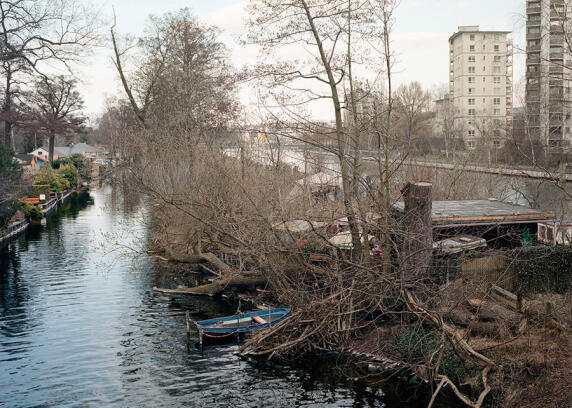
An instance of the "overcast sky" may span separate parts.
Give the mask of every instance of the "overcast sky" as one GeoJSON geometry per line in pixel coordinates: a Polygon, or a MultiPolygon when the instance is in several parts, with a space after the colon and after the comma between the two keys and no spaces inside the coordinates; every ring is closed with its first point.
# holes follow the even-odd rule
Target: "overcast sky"
{"type": "MultiPolygon", "coordinates": [[[[515,48],[524,48],[524,20],[525,0],[402,0],[397,13],[393,39],[398,58],[396,81],[400,83],[418,80],[428,89],[448,82],[448,38],[461,25],[477,25],[486,30],[512,30],[515,48]]],[[[113,6],[117,13],[117,32],[137,35],[142,32],[147,17],[151,14],[161,14],[188,6],[199,17],[209,23],[217,25],[222,31],[222,39],[231,50],[233,63],[240,66],[255,59],[255,54],[242,48],[234,41],[243,31],[244,6],[249,0],[94,0],[94,4],[99,4],[103,15],[110,21],[113,6]]],[[[101,49],[80,68],[80,75],[84,78],[83,93],[86,104],[86,111],[93,118],[102,112],[106,98],[122,94],[111,61],[111,50],[101,49]]],[[[516,86],[524,74],[524,58],[515,56],[514,76],[516,86]]]]}

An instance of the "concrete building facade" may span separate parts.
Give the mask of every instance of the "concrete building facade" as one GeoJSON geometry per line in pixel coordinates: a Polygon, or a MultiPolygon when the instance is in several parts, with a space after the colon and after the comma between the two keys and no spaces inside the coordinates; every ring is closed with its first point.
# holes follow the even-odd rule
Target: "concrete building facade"
{"type": "Polygon", "coordinates": [[[499,148],[503,146],[507,134],[511,132],[512,123],[513,91],[512,63],[513,51],[512,43],[509,37],[510,31],[480,31],[478,26],[462,26],[449,38],[450,53],[450,77],[449,81],[450,99],[453,106],[455,127],[466,148],[472,150],[480,147],[499,148]]]}
{"type": "Polygon", "coordinates": [[[566,41],[570,34],[570,19],[572,15],[572,0],[527,0],[526,7],[527,16],[526,27],[527,52],[526,95],[526,127],[529,135],[547,149],[548,152],[555,153],[570,149],[572,142],[572,95],[571,91],[572,55],[570,48],[566,41]]]}

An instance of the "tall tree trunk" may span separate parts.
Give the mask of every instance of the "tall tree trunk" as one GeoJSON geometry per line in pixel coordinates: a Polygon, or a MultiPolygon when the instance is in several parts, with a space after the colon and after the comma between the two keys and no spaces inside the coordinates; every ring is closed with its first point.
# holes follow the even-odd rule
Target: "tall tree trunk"
{"type": "Polygon", "coordinates": [[[55,135],[52,131],[49,136],[49,145],[48,152],[49,150],[49,155],[48,159],[50,163],[50,167],[53,163],[54,153],[55,135]]]}
{"type": "Polygon", "coordinates": [[[342,110],[337,87],[337,82],[334,77],[332,69],[317,28],[314,22],[314,18],[311,13],[307,1],[301,0],[306,16],[319,51],[321,61],[328,78],[328,83],[330,87],[335,114],[336,130],[336,134],[338,149],[337,155],[340,162],[340,169],[342,180],[343,200],[345,211],[347,216],[351,234],[354,254],[361,254],[362,250],[361,240],[354,209],[352,203],[352,195],[350,167],[346,158],[345,150],[346,138],[343,127],[342,114],[342,110]]]}
{"type": "Polygon", "coordinates": [[[5,147],[10,148],[12,147],[12,123],[9,117],[12,109],[12,92],[11,88],[12,80],[12,73],[9,67],[6,70],[6,85],[4,99],[4,103],[2,108],[2,112],[4,117],[4,138],[3,142],[5,147]]]}

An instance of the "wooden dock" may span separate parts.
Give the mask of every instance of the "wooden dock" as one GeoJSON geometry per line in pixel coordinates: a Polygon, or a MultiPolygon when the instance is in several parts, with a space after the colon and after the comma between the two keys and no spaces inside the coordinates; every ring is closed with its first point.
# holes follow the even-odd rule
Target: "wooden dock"
{"type": "MultiPolygon", "coordinates": [[[[58,205],[67,202],[70,198],[74,191],[75,190],[66,190],[43,204],[38,204],[38,206],[42,211],[45,218],[52,214],[57,209],[58,205]]],[[[9,225],[5,231],[0,231],[0,245],[8,242],[22,233],[27,230],[30,224],[29,220],[23,220],[9,225]]]]}

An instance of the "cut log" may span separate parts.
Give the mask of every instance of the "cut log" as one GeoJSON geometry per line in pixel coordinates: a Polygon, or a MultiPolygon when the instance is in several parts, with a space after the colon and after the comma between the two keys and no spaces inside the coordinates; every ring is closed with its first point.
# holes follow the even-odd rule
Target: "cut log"
{"type": "Polygon", "coordinates": [[[449,309],[445,312],[444,316],[453,323],[463,326],[467,326],[473,321],[477,319],[475,315],[467,310],[467,308],[461,305],[460,305],[453,308],[449,309]]]}
{"type": "Polygon", "coordinates": [[[507,308],[499,304],[489,301],[484,302],[479,302],[479,305],[473,305],[474,302],[467,302],[469,309],[476,313],[479,320],[490,321],[500,321],[512,331],[517,331],[523,317],[522,315],[507,308]]]}

